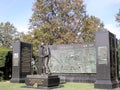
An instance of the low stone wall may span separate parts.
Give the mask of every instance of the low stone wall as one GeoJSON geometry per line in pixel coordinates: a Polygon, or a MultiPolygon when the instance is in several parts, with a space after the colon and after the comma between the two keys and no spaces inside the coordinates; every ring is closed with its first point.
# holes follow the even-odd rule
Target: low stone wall
{"type": "Polygon", "coordinates": [[[60,82],[79,82],[90,83],[94,83],[96,80],[96,74],[94,73],[95,74],[91,73],[93,74],[55,74],[53,75],[58,75],[60,78],[60,82]]]}

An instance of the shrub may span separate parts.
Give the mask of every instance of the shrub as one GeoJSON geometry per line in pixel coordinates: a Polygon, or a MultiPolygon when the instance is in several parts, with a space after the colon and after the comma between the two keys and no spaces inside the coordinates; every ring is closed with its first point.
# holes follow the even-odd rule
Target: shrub
{"type": "Polygon", "coordinates": [[[4,76],[4,70],[6,57],[8,53],[10,50],[9,48],[4,47],[0,47],[0,80],[2,80],[4,76]]]}

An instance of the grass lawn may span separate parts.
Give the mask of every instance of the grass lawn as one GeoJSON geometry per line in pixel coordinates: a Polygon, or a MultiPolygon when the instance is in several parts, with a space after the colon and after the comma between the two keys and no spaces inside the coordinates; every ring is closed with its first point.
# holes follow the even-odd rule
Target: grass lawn
{"type": "MultiPolygon", "coordinates": [[[[48,90],[95,90],[94,88],[94,84],[86,83],[78,83],[66,82],[68,83],[60,84],[61,85],[57,88],[51,89],[48,90]]],[[[42,89],[28,88],[24,87],[27,86],[23,83],[11,83],[8,81],[4,82],[0,82],[0,90],[46,90],[48,89],[42,89]]],[[[97,90],[99,89],[95,89],[97,90]]],[[[118,88],[117,90],[119,90],[118,88]]]]}
{"type": "Polygon", "coordinates": [[[68,82],[70,83],[60,84],[61,88],[55,89],[58,90],[94,90],[94,84],[86,83],[78,83],[68,82]]]}

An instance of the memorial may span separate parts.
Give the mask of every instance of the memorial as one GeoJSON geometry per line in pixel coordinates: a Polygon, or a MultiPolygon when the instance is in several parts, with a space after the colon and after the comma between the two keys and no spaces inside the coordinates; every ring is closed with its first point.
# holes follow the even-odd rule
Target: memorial
{"type": "Polygon", "coordinates": [[[96,50],[97,62],[97,66],[96,81],[94,85],[95,88],[106,89],[110,89],[117,88],[119,86],[118,77],[118,67],[117,52],[117,43],[116,39],[117,40],[114,34],[113,34],[108,31],[104,31],[106,32],[100,32],[96,33],[96,50]]]}
{"type": "Polygon", "coordinates": [[[49,46],[51,51],[51,56],[49,65],[51,73],[59,73],[57,74],[62,73],[67,74],[72,73],[70,74],[74,73],[72,74],[77,73],[75,74],[84,73],[96,73],[96,54],[95,47],[94,43],[90,42],[92,43],[75,44],[63,45],[51,45],[49,46]]]}
{"type": "Polygon", "coordinates": [[[62,81],[79,82],[95,82],[96,76],[96,54],[95,43],[93,42],[89,42],[89,43],[73,44],[69,44],[53,45],[49,45],[50,50],[51,52],[51,56],[49,64],[48,63],[51,72],[52,74],[59,75],[61,80],[62,81]]]}
{"type": "Polygon", "coordinates": [[[118,70],[119,72],[118,57],[118,51],[117,40],[115,35],[108,31],[105,31],[101,32],[97,32],[95,38],[95,42],[84,43],[78,44],[70,44],[52,45],[46,46],[48,45],[41,44],[39,47],[39,59],[38,74],[36,75],[27,75],[25,82],[27,86],[28,86],[32,87],[37,86],[37,88],[45,87],[49,87],[58,86],[60,82],[60,81],[73,82],[90,82],[94,83],[94,88],[103,89],[110,89],[117,88],[119,85],[118,77],[119,75],[118,70]]]}
{"type": "Polygon", "coordinates": [[[13,45],[13,59],[12,63],[13,61],[12,68],[12,77],[11,82],[25,82],[25,79],[26,75],[31,74],[31,66],[32,52],[32,45],[28,43],[17,41],[19,42],[15,42],[11,45],[13,45]]]}
{"type": "Polygon", "coordinates": [[[36,86],[36,88],[47,88],[51,87],[58,86],[60,82],[60,80],[58,76],[59,75],[52,75],[51,73],[48,65],[49,61],[51,55],[49,47],[46,45],[45,45],[42,43],[39,47],[39,63],[38,74],[36,75],[27,75],[26,80],[25,78],[25,83],[28,87],[32,87],[36,86]]]}

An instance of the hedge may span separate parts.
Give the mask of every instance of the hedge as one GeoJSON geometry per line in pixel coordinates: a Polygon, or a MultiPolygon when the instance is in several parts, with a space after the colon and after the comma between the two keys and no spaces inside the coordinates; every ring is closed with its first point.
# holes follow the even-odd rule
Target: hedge
{"type": "Polygon", "coordinates": [[[0,80],[2,80],[4,76],[4,72],[3,72],[5,64],[6,57],[9,51],[12,51],[8,48],[4,47],[0,47],[0,80]]]}

